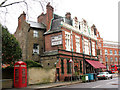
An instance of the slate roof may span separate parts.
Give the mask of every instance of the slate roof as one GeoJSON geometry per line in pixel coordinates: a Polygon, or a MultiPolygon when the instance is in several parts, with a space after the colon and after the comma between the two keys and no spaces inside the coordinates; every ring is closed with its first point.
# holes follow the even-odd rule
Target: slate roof
{"type": "Polygon", "coordinates": [[[30,23],[30,27],[37,28],[46,29],[46,26],[44,24],[31,21],[26,21],[29,25],[30,23]]]}
{"type": "Polygon", "coordinates": [[[60,29],[61,21],[63,21],[63,19],[61,18],[57,19],[54,19],[52,22],[51,30],[49,31],[53,31],[58,30],[60,29]]]}

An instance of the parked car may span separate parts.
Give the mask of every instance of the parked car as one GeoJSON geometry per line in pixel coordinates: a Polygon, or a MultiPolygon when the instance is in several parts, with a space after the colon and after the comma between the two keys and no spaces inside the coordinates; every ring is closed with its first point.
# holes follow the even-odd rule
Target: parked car
{"type": "Polygon", "coordinates": [[[111,78],[112,80],[112,74],[109,74],[109,72],[99,72],[99,74],[97,76],[98,79],[110,79],[111,78]]]}

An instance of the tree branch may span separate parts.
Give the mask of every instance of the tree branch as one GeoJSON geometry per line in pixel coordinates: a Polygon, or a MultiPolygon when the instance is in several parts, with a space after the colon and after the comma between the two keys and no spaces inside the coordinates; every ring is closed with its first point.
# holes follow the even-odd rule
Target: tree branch
{"type": "MultiPolygon", "coordinates": [[[[18,2],[14,2],[6,5],[3,5],[4,3],[2,5],[0,5],[0,7],[6,7],[15,4],[24,2],[25,3],[25,1],[18,1],[18,2]],[[3,6],[2,5],[3,5],[3,6]]],[[[4,0],[7,1],[7,0],[4,0]]]]}
{"type": "Polygon", "coordinates": [[[1,6],[8,0],[4,0],[0,5],[1,6]]]}

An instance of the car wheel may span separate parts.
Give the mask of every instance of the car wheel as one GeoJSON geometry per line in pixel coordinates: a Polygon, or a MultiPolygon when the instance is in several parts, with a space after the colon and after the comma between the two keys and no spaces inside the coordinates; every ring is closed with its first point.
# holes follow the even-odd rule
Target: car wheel
{"type": "Polygon", "coordinates": [[[112,75],[111,78],[112,80],[112,75]]]}
{"type": "Polygon", "coordinates": [[[106,77],[106,81],[107,80],[110,78],[106,77]]]}

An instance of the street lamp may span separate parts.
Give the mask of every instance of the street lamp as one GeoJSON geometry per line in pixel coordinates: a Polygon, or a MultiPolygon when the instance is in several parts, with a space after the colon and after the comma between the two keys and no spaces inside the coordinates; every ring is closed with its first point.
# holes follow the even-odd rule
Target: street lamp
{"type": "Polygon", "coordinates": [[[106,68],[108,71],[108,67],[107,63],[108,59],[106,54],[105,56],[106,62],[106,68]]]}
{"type": "Polygon", "coordinates": [[[70,67],[71,70],[71,83],[72,81],[72,62],[73,62],[71,58],[69,61],[69,62],[71,65],[70,64],[71,68],[70,67]]]}

